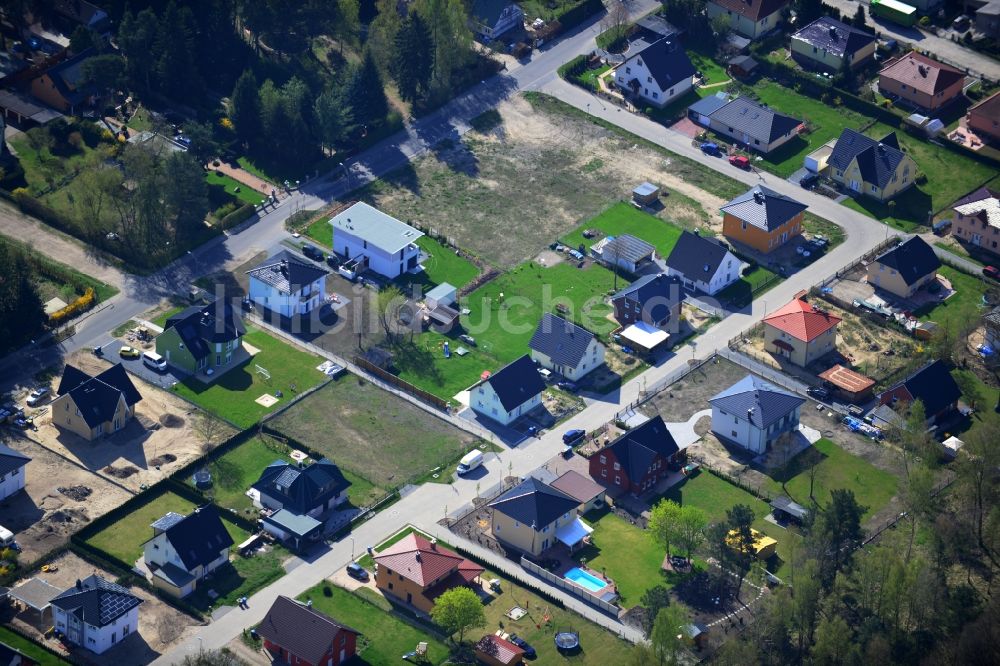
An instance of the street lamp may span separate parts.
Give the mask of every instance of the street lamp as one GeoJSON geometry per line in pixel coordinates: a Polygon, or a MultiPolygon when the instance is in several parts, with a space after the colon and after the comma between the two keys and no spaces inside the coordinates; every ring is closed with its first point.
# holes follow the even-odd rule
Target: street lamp
{"type": "Polygon", "coordinates": [[[352,535],[350,538],[351,544],[351,558],[352,562],[354,561],[355,553],[355,539],[352,535]]]}

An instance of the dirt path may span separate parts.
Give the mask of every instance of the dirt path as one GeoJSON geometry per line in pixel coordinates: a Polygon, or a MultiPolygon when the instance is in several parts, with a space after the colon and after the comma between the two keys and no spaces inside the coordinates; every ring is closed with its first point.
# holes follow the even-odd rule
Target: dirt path
{"type": "Polygon", "coordinates": [[[265,195],[270,195],[272,191],[276,191],[279,199],[285,198],[288,195],[280,188],[263,179],[258,177],[243,169],[238,167],[234,167],[227,163],[220,161],[219,165],[210,164],[206,165],[207,169],[214,170],[226,175],[243,184],[265,195]]]}
{"type": "Polygon", "coordinates": [[[97,279],[121,289],[125,279],[125,274],[105,261],[78,241],[38,221],[24,215],[8,202],[0,202],[0,234],[29,243],[34,250],[97,279]]]}

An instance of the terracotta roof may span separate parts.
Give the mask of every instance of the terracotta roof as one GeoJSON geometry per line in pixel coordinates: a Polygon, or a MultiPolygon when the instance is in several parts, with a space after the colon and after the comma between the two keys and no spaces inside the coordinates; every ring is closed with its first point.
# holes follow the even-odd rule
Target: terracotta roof
{"type": "Polygon", "coordinates": [[[875,381],[848,368],[838,364],[818,375],[819,378],[845,391],[852,393],[860,393],[874,387],[875,381]]]}
{"type": "Polygon", "coordinates": [[[523,650],[512,643],[498,636],[492,635],[486,635],[475,646],[476,651],[492,658],[504,664],[512,664],[517,663],[524,654],[523,650]]]}
{"type": "Polygon", "coordinates": [[[756,22],[781,10],[787,5],[787,0],[712,0],[713,3],[727,10],[732,11],[748,18],[756,22]]]}
{"type": "Polygon", "coordinates": [[[411,533],[395,544],[378,553],[373,559],[379,566],[387,568],[425,588],[449,573],[461,571],[468,575],[475,571],[469,581],[484,570],[448,549],[432,543],[427,539],[415,533],[411,533]]]}
{"type": "Polygon", "coordinates": [[[841,318],[824,311],[817,309],[809,303],[800,299],[795,299],[763,319],[765,323],[800,340],[810,342],[834,327],[841,322],[841,318]]]}
{"type": "Polygon", "coordinates": [[[974,114],[981,115],[988,119],[995,121],[1000,121],[1000,93],[996,93],[972,106],[968,110],[968,114],[974,114]]]}
{"type": "Polygon", "coordinates": [[[946,89],[966,77],[963,72],[955,68],[914,52],[910,52],[884,67],[879,74],[903,84],[908,85],[917,91],[933,95],[946,89]]]}

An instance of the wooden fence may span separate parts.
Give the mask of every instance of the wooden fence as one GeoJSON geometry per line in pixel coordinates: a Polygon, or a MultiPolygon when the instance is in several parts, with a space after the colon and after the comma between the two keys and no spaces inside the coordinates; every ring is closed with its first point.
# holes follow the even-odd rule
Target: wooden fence
{"type": "Polygon", "coordinates": [[[377,366],[363,358],[356,356],[353,359],[353,363],[357,366],[374,375],[383,381],[395,387],[404,392],[413,396],[442,411],[449,411],[448,402],[407,382],[377,366]]]}

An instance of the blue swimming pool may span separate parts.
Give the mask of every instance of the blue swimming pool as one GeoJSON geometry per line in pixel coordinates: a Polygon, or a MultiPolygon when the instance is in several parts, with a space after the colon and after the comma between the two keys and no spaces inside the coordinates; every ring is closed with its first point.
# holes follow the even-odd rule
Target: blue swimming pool
{"type": "Polygon", "coordinates": [[[564,578],[577,584],[592,592],[599,592],[608,585],[605,581],[592,575],[579,567],[575,567],[564,574],[564,578]]]}

